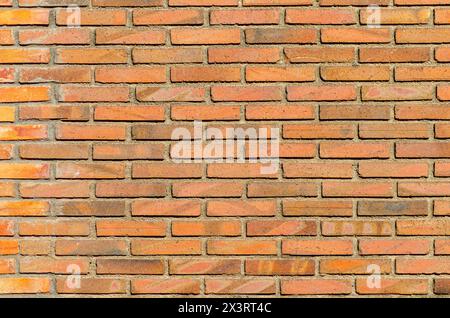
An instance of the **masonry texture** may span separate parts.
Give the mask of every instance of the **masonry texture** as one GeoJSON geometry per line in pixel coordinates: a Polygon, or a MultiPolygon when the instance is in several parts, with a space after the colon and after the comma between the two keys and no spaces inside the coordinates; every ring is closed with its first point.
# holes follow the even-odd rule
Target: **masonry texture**
{"type": "Polygon", "coordinates": [[[170,295],[215,296],[263,295],[276,297],[398,295],[449,296],[450,290],[450,0],[0,0],[0,294],[38,296],[166,296],[170,295]],[[261,172],[262,163],[175,163],[169,150],[178,142],[170,137],[175,127],[192,129],[195,119],[203,121],[203,126],[219,128],[280,128],[280,169],[267,175],[261,172]],[[379,5],[380,26],[371,25],[372,5],[379,5]],[[80,6],[80,27],[71,25],[74,9],[68,5],[80,6]],[[81,275],[80,285],[74,288],[77,270],[81,275]]]}

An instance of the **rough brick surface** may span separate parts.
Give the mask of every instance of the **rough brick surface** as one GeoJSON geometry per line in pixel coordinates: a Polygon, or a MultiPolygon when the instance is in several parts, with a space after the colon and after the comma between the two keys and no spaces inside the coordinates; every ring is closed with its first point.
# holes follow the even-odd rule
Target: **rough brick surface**
{"type": "MultiPolygon", "coordinates": [[[[0,295],[114,295],[118,296],[219,295],[223,296],[264,295],[279,297],[306,296],[425,295],[450,296],[450,71],[450,0],[0,0],[0,295]],[[171,135],[176,127],[192,132],[196,120],[223,133],[228,128],[279,128],[280,136],[278,170],[264,175],[261,162],[176,163],[171,152],[178,142],[171,135]],[[371,25],[372,4],[380,6],[379,26],[371,25]],[[79,26],[72,26],[73,10],[68,5],[80,6],[79,26]],[[378,268],[379,287],[368,284],[378,268]],[[67,283],[74,276],[81,275],[78,288],[67,283]]],[[[251,159],[249,139],[242,143],[246,158],[251,159]]],[[[236,158],[239,149],[234,149],[226,158],[236,158]]],[[[211,155],[221,160],[226,154],[211,155]]]]}

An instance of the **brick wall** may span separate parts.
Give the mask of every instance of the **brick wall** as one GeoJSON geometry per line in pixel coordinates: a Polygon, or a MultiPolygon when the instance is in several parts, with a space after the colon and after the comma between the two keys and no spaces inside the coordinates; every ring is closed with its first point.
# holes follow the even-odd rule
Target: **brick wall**
{"type": "MultiPolygon", "coordinates": [[[[83,295],[87,294],[134,295],[263,295],[282,296],[307,295],[449,295],[450,291],[450,26],[450,0],[0,0],[0,294],[83,295]],[[226,155],[218,153],[194,162],[181,161],[170,151],[181,142],[171,135],[177,127],[193,132],[194,120],[218,133],[236,127],[280,133],[279,154],[269,153],[265,159],[281,158],[272,172],[264,173],[262,156],[251,162],[251,140],[244,141],[246,160],[237,161],[238,150],[233,148],[227,162],[218,161],[226,155]]],[[[198,144],[206,147],[210,142],[201,138],[198,144]]],[[[252,141],[261,146],[261,134],[252,141]]]]}

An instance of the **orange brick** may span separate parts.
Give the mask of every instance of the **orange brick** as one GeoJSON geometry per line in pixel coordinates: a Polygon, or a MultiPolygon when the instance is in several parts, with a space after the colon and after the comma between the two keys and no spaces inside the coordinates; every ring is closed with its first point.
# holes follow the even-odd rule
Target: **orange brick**
{"type": "Polygon", "coordinates": [[[250,275],[267,276],[280,275],[284,276],[285,275],[291,276],[289,275],[313,275],[315,267],[314,261],[310,260],[302,260],[280,259],[275,260],[263,259],[249,259],[245,261],[245,272],[250,275]]]}
{"type": "Polygon", "coordinates": [[[325,294],[328,295],[335,295],[350,294],[352,290],[352,285],[350,280],[343,280],[321,279],[312,280],[308,279],[297,279],[295,280],[287,280],[281,282],[281,294],[286,295],[321,295],[325,294]]]}
{"type": "Polygon", "coordinates": [[[209,294],[275,294],[275,281],[268,279],[265,280],[261,279],[211,279],[213,278],[205,280],[206,293],[209,294]]]}
{"type": "MultiPolygon", "coordinates": [[[[107,44],[127,45],[132,44],[139,45],[152,44],[150,45],[160,44],[164,44],[166,40],[166,35],[165,31],[161,30],[153,30],[137,28],[129,29],[131,28],[98,28],[95,33],[96,39],[96,44],[104,45],[107,44]]],[[[122,51],[115,61],[119,62],[119,61],[124,53],[122,51]]]]}
{"type": "Polygon", "coordinates": [[[393,185],[389,182],[324,182],[322,192],[323,190],[323,196],[328,197],[381,197],[379,198],[388,197],[392,197],[394,192],[393,185]]]}
{"type": "Polygon", "coordinates": [[[274,201],[268,201],[262,200],[252,201],[230,200],[225,200],[221,201],[209,201],[207,205],[207,215],[210,216],[271,216],[275,215],[276,209],[276,205],[274,201]]]}
{"type": "Polygon", "coordinates": [[[173,259],[169,261],[169,268],[170,274],[181,275],[196,275],[209,274],[213,275],[226,274],[239,274],[241,269],[241,261],[237,259],[213,259],[209,258],[205,259],[195,258],[193,259],[173,259]]]}
{"type": "Polygon", "coordinates": [[[91,41],[91,36],[89,30],[85,29],[63,28],[58,28],[58,29],[50,31],[47,29],[21,30],[18,35],[19,43],[22,45],[29,45],[33,44],[42,45],[80,45],[89,44],[91,41]]]}
{"type": "Polygon", "coordinates": [[[95,71],[95,78],[96,82],[103,83],[162,83],[166,82],[166,72],[164,67],[115,67],[113,68],[109,67],[105,68],[97,68],[95,71]]]}
{"type": "Polygon", "coordinates": [[[201,240],[169,240],[165,239],[161,240],[142,240],[136,239],[131,242],[131,251],[132,255],[201,255],[201,240]]]}
{"type": "Polygon", "coordinates": [[[321,39],[322,43],[389,43],[392,38],[391,32],[389,29],[381,28],[346,28],[345,30],[338,28],[325,28],[321,30],[321,39]]]}
{"type": "MultiPolygon", "coordinates": [[[[126,10],[112,10],[90,9],[80,9],[80,25],[85,26],[102,26],[125,25],[127,20],[126,14],[126,10]]],[[[70,10],[58,9],[56,11],[56,25],[64,25],[73,26],[73,23],[70,19],[70,10]]]]}
{"type": "Polygon", "coordinates": [[[278,24],[280,19],[280,14],[279,10],[273,9],[263,9],[257,10],[243,9],[238,10],[212,10],[210,13],[210,24],[213,25],[219,24],[224,25],[230,24],[247,25],[263,24],[266,25],[274,24],[278,24]]]}
{"type": "Polygon", "coordinates": [[[132,205],[132,215],[135,216],[199,216],[201,212],[200,208],[200,204],[198,201],[184,200],[169,201],[159,200],[151,201],[143,200],[135,201],[132,205]]]}
{"type": "Polygon", "coordinates": [[[240,72],[240,67],[226,67],[204,66],[181,66],[177,67],[171,67],[171,81],[174,82],[239,82],[241,77],[240,72]]]}
{"type": "Polygon", "coordinates": [[[282,253],[288,255],[308,255],[312,256],[321,255],[353,255],[353,242],[346,240],[306,240],[302,241],[298,240],[284,240],[282,244],[282,253]]]}
{"type": "Polygon", "coordinates": [[[211,240],[207,242],[207,253],[210,255],[276,255],[276,242],[267,240],[253,240],[247,239],[245,240],[211,240]]]}
{"type": "Polygon", "coordinates": [[[172,224],[172,235],[175,236],[239,236],[241,233],[241,223],[234,221],[205,221],[201,222],[195,221],[173,221],[172,224]]]}
{"type": "Polygon", "coordinates": [[[183,44],[186,45],[203,45],[226,44],[239,44],[241,40],[240,30],[235,28],[212,28],[208,29],[171,29],[170,34],[172,44],[177,45],[183,44]]]}
{"type": "MultiPolygon", "coordinates": [[[[380,13],[380,19],[379,23],[383,25],[385,24],[390,25],[394,25],[399,24],[403,25],[414,24],[428,24],[431,18],[432,12],[428,9],[410,9],[397,8],[393,9],[381,9],[379,15],[380,13]]],[[[360,10],[360,22],[363,24],[371,24],[370,19],[372,12],[369,8],[366,10],[360,10]]]]}
{"type": "Polygon", "coordinates": [[[0,294],[36,294],[49,293],[51,283],[49,278],[23,277],[9,277],[5,278],[0,278],[0,294]]]}
{"type": "Polygon", "coordinates": [[[267,28],[265,29],[249,29],[245,30],[245,39],[248,44],[270,44],[268,43],[277,44],[307,44],[316,43],[318,39],[317,32],[315,29],[302,29],[280,28],[267,28]]]}
{"type": "Polygon", "coordinates": [[[96,233],[98,237],[107,236],[143,236],[160,237],[165,236],[166,232],[166,226],[165,222],[137,221],[107,220],[109,221],[96,221],[96,233]]]}
{"type": "Polygon", "coordinates": [[[134,294],[200,294],[200,280],[190,279],[180,279],[176,278],[168,279],[158,279],[156,278],[152,279],[138,279],[132,280],[131,285],[131,293],[134,294]]]}
{"type": "Polygon", "coordinates": [[[429,253],[430,249],[430,241],[422,239],[418,240],[406,239],[387,239],[383,240],[379,239],[370,239],[365,240],[359,240],[359,253],[362,255],[424,255],[429,253]]]}
{"type": "Polygon", "coordinates": [[[43,164],[21,163],[0,163],[0,178],[5,179],[48,179],[50,175],[49,168],[51,167],[47,164],[43,164]]]}
{"type": "Polygon", "coordinates": [[[370,288],[367,283],[367,279],[356,279],[356,290],[358,294],[384,294],[407,295],[419,295],[426,294],[428,290],[428,279],[397,279],[385,278],[381,280],[381,288],[370,288]]]}
{"type": "Polygon", "coordinates": [[[25,9],[4,9],[0,11],[0,24],[3,25],[49,25],[49,10],[45,9],[25,9]]]}

